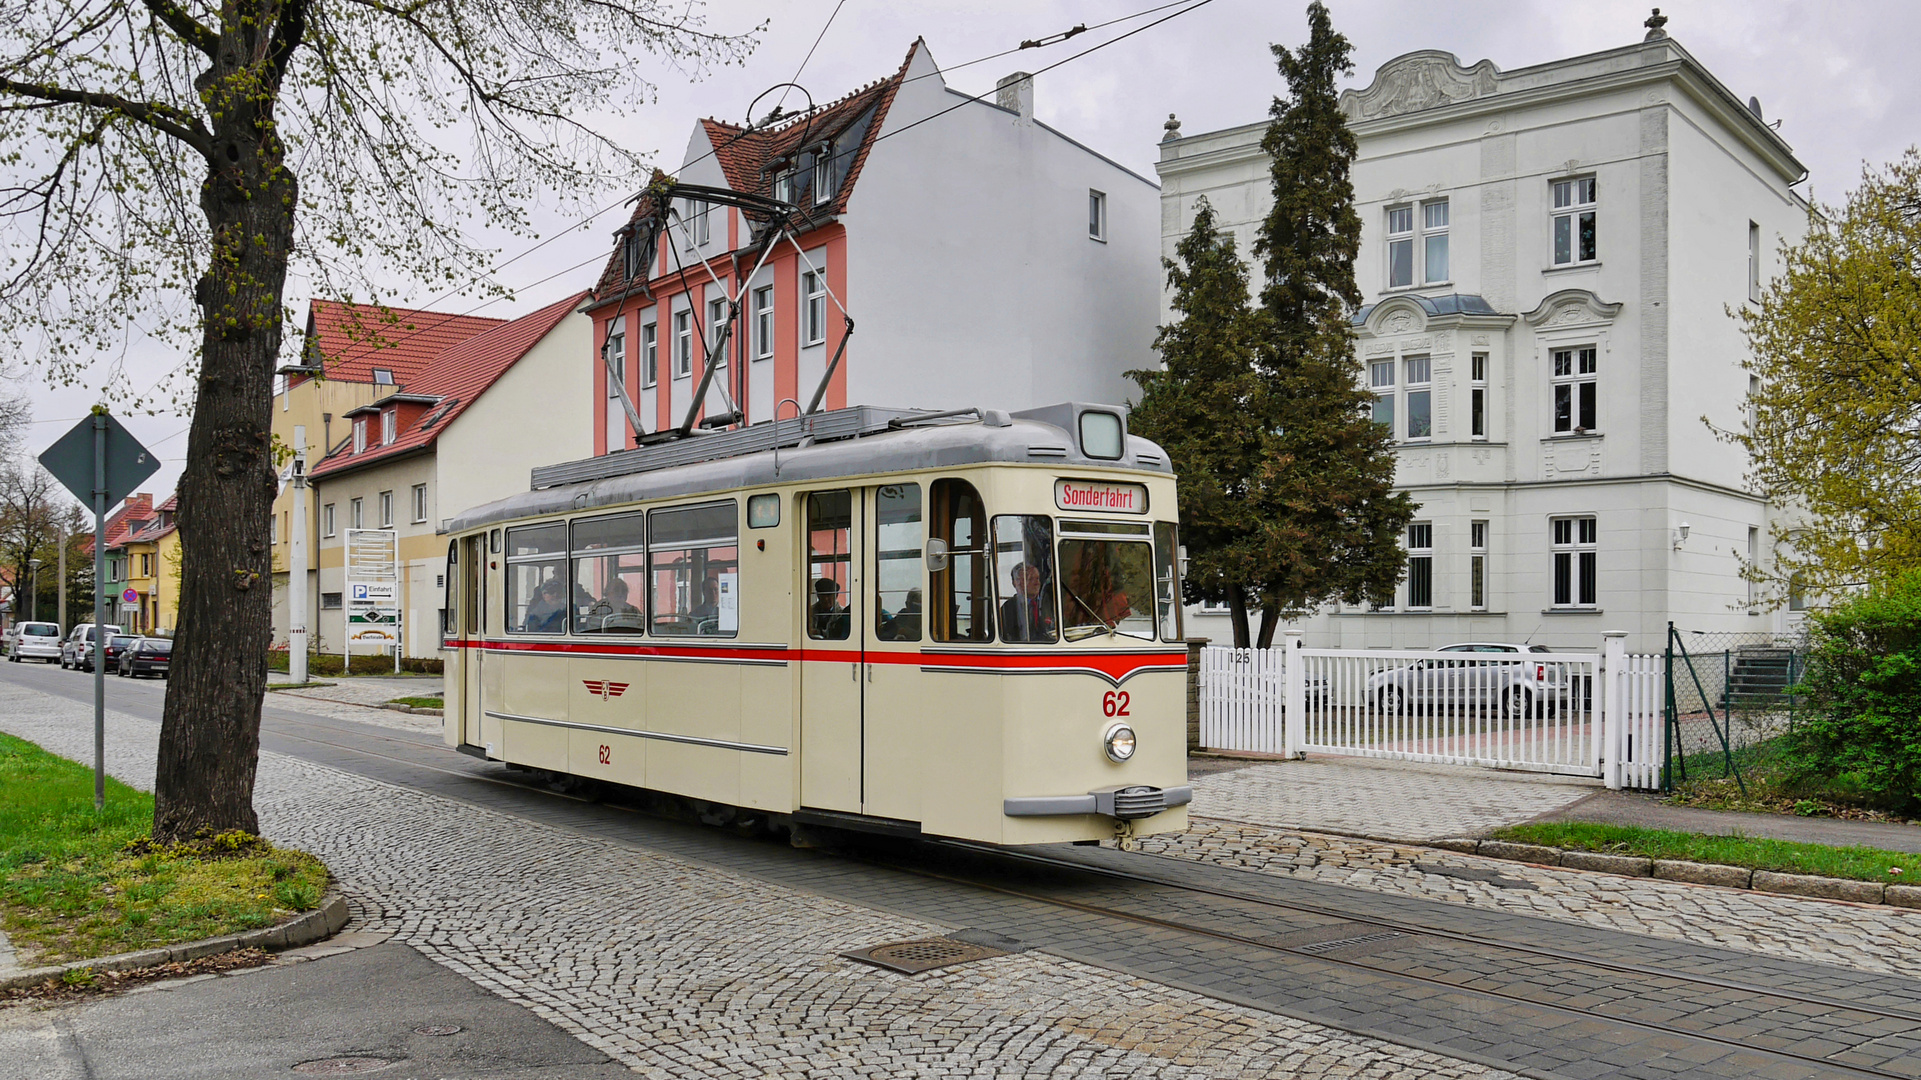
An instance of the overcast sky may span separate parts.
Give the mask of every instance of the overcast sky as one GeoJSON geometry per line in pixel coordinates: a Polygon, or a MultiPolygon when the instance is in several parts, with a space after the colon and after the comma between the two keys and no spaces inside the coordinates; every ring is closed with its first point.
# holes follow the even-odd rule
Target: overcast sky
{"type": "MultiPolygon", "coordinates": [[[[1921,139],[1912,105],[1921,99],[1921,71],[1912,49],[1921,38],[1921,6],[1905,2],[1780,3],[1763,0],[1690,0],[1666,6],[1668,32],[1743,100],[1755,95],[1811,173],[1801,192],[1832,202],[1857,181],[1863,162],[1884,164],[1921,139]]],[[[741,120],[751,100],[769,85],[792,79],[825,24],[827,31],[797,80],[822,102],[894,72],[914,38],[924,36],[937,63],[948,69],[1084,23],[1098,24],[1154,6],[1157,0],[980,0],[970,3],[844,0],[829,26],[836,0],[714,0],[706,9],[710,27],[741,31],[768,24],[750,61],[691,82],[662,70],[657,103],[634,105],[611,129],[674,172],[697,116],[741,120]]],[[[1188,135],[1262,120],[1279,85],[1268,44],[1298,45],[1305,35],[1304,3],[1269,0],[1216,0],[1036,78],[1036,112],[1042,120],[1151,179],[1165,117],[1174,112],[1188,135]]],[[[1488,58],[1504,71],[1640,41],[1649,5],[1608,0],[1329,0],[1335,27],[1355,44],[1354,86],[1366,86],[1377,67],[1398,55],[1423,48],[1450,51],[1467,64],[1488,58]]],[[[508,268],[501,277],[518,295],[476,312],[503,317],[525,312],[591,283],[619,218],[610,213],[508,268]]],[[[1171,13],[1171,8],[1054,44],[954,70],[949,84],[968,93],[990,93],[997,78],[1017,70],[1033,71],[1171,13]]],[[[99,396],[97,387],[50,388],[31,371],[17,371],[19,389],[33,398],[37,420],[27,447],[35,455],[73,424],[99,396]]],[[[127,426],[165,461],[162,471],[145,488],[160,496],[173,489],[186,448],[186,417],[126,415],[127,426]]],[[[129,377],[141,386],[179,362],[179,355],[157,351],[128,359],[129,377]]],[[[503,260],[524,250],[529,241],[496,238],[503,260]]],[[[479,301],[454,297],[435,307],[467,312],[479,301]]],[[[544,237],[571,223],[546,211],[544,237]]],[[[395,283],[416,304],[437,294],[395,283]]],[[[304,316],[303,282],[295,279],[288,292],[304,316]]]]}

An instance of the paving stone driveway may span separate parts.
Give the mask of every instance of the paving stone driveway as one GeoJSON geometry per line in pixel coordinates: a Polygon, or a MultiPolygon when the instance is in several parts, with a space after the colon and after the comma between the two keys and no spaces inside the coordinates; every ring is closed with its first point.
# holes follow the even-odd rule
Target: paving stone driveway
{"type": "MultiPolygon", "coordinates": [[[[910,979],[837,958],[839,952],[883,941],[944,933],[947,928],[875,911],[270,753],[262,755],[256,799],[266,834],[326,858],[355,911],[355,930],[381,931],[508,1000],[516,1001],[647,1076],[1342,1077],[1507,1077],[1508,1073],[1221,1002],[1043,954],[1026,952],[910,979]]],[[[77,759],[91,754],[87,706],[0,682],[0,728],[77,759]]],[[[119,713],[109,715],[109,768],[129,783],[150,786],[158,725],[119,713]]]]}
{"type": "Polygon", "coordinates": [[[1363,758],[1314,756],[1300,761],[1251,764],[1234,770],[1212,772],[1196,779],[1192,813],[1209,818],[1277,827],[1407,841],[1473,836],[1564,808],[1602,788],[1599,782],[1573,778],[1363,758]]]}

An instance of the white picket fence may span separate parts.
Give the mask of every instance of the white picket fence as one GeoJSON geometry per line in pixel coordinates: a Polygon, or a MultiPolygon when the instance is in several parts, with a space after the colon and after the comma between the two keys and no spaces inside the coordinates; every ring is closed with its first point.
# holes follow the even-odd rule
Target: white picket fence
{"type": "Polygon", "coordinates": [[[1662,708],[1660,656],[1628,656],[1622,635],[1610,635],[1598,653],[1442,653],[1418,651],[1305,649],[1292,634],[1288,646],[1262,651],[1205,646],[1200,657],[1201,741],[1208,748],[1297,756],[1305,751],[1603,777],[1610,787],[1654,787],[1659,781],[1662,708]]]}

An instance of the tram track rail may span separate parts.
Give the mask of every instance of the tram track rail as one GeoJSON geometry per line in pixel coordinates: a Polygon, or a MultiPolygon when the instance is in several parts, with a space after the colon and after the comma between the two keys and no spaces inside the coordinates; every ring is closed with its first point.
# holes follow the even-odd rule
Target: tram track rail
{"type": "MultiPolygon", "coordinates": [[[[1816,1074],[1913,1079],[1916,1074],[1844,1062],[1695,1027],[1620,1015],[1604,1007],[1574,1007],[1455,979],[1402,970],[1366,956],[1344,956],[1341,952],[1369,937],[1365,933],[1329,941],[1285,943],[1270,937],[1117,904],[1050,894],[1045,887],[1024,887],[982,872],[958,873],[931,868],[914,860],[844,852],[840,856],[880,869],[1107,920],[1254,950],[1262,954],[1389,977],[1456,994],[1466,994],[1572,1019],[1595,1021],[1654,1036],[1704,1043],[1782,1064],[1795,1063],[1816,1074]]],[[[1424,940],[1499,952],[1536,963],[1570,965],[1633,979],[1654,979],[1739,995],[1758,1011],[1810,1008],[1911,1027],[1911,1033],[1921,1038],[1921,1007],[1909,1010],[1705,974],[1657,968],[1596,955],[1479,935],[1373,913],[1357,914],[1328,906],[1186,881],[1175,876],[1096,865],[1086,861],[956,841],[926,840],[915,842],[927,852],[945,852],[983,862],[1074,875],[1332,921],[1417,943],[1424,940]]],[[[317,747],[543,797],[597,805],[626,814],[654,816],[651,811],[610,800],[555,790],[548,784],[488,776],[474,768],[447,768],[417,759],[445,749],[437,743],[358,729],[343,739],[326,721],[270,716],[268,734],[317,747]],[[388,754],[364,745],[376,741],[388,754]]],[[[1317,1015],[1291,1013],[1301,1019],[1371,1037],[1393,1039],[1393,1035],[1317,1015]]],[[[1188,870],[1200,864],[1167,856],[1139,854],[1135,858],[1176,864],[1188,870]]],[[[1550,1075],[1522,1065],[1482,1059],[1486,1063],[1525,1074],[1550,1075]]],[[[1449,1046],[1429,1044],[1422,1048],[1448,1055],[1449,1046]]],[[[1044,942],[1034,947],[1059,953],[1044,942]]]]}

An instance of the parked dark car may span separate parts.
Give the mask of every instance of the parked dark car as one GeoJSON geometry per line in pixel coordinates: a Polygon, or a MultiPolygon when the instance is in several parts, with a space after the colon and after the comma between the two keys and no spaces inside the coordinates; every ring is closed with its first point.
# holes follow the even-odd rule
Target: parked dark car
{"type": "MultiPolygon", "coordinates": [[[[126,648],[140,639],[135,635],[112,634],[107,636],[105,664],[106,669],[110,671],[117,670],[119,658],[126,648]]],[[[81,654],[77,668],[91,673],[93,650],[87,650],[81,654]]]]}
{"type": "Polygon", "coordinates": [[[163,679],[167,678],[169,668],[172,640],[167,638],[143,637],[135,640],[119,654],[117,672],[121,676],[157,675],[163,679]]]}

